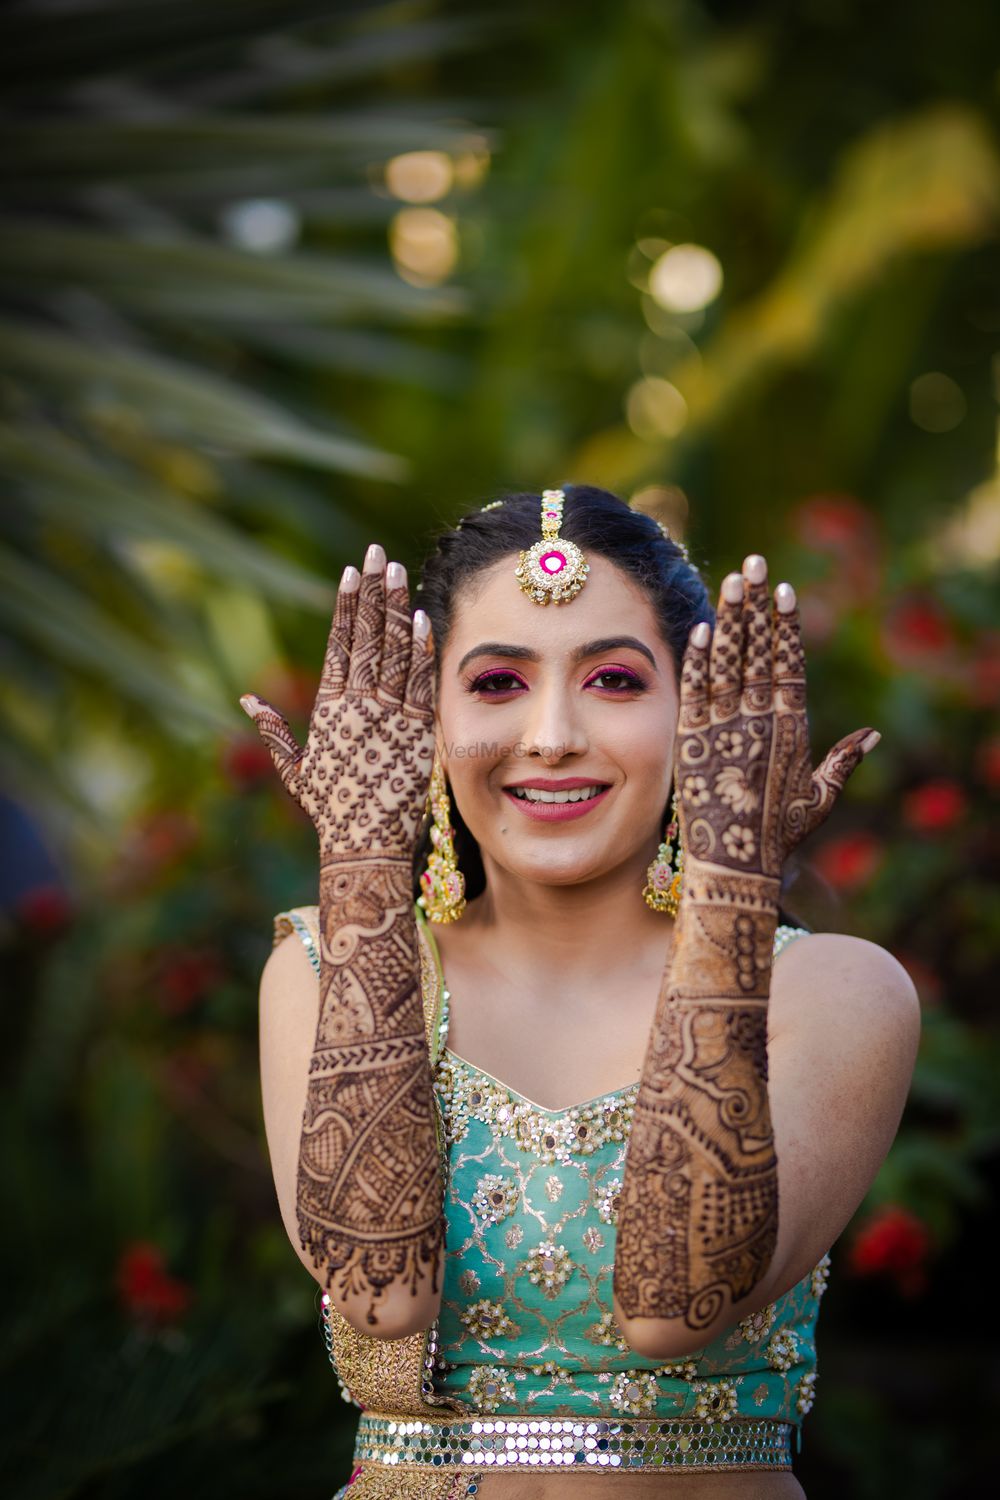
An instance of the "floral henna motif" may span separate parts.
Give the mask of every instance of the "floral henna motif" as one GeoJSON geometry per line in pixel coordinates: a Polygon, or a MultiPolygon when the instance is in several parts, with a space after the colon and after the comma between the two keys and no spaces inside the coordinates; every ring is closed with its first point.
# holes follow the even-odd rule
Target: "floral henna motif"
{"type": "Polygon", "coordinates": [[[773,615],[765,571],[762,581],[746,583],[742,603],[721,598],[710,646],[689,644],[682,666],[676,757],[680,823],[685,846],[685,877],[673,948],[653,1024],[629,1141],[616,1248],[614,1291],[625,1317],[680,1319],[692,1330],[704,1330],[762,1279],[773,1257],[778,1225],[778,1175],[767,1089],[767,1009],[782,864],[789,851],[828,815],[848,776],[861,760],[868,728],[844,737],[813,773],[806,714],[805,667],[797,609],[773,615]]]}
{"type": "Polygon", "coordinates": [[[433,1102],[419,988],[413,980],[420,970],[412,908],[409,861],[360,856],[355,861],[324,864],[320,877],[320,954],[322,1003],[316,1043],[311,1062],[298,1172],[297,1210],[301,1244],[328,1273],[328,1286],[344,1298],[370,1292],[369,1324],[378,1323],[373,1308],[386,1287],[403,1284],[413,1293],[426,1273],[437,1291],[438,1253],[443,1239],[442,1194],[433,1121],[433,1102]]]}
{"type": "Polygon", "coordinates": [[[325,1273],[327,1289],[342,1298],[368,1297],[367,1322],[377,1325],[376,1304],[391,1285],[406,1286],[412,1295],[427,1274],[436,1293],[444,1226],[431,1076],[422,1015],[418,940],[412,907],[411,861],[426,803],[434,746],[433,650],[412,631],[406,585],[385,589],[381,568],[361,574],[360,589],[341,584],[305,748],[300,750],[283,716],[258,697],[243,700],[270,749],[282,783],[315,824],[319,838],[320,1012],[309,1076],[298,1171],[297,1212],[301,1243],[325,1273]]]}

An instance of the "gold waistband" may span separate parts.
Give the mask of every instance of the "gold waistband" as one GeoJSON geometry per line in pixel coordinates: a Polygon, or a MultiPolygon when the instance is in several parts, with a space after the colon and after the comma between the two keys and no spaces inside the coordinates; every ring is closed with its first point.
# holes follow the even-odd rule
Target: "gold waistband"
{"type": "Polygon", "coordinates": [[[518,1416],[442,1422],[390,1417],[367,1412],[360,1417],[354,1453],[354,1464],[418,1464],[440,1469],[455,1465],[484,1471],[494,1467],[530,1467],[599,1468],[636,1472],[655,1472],[667,1466],[701,1469],[786,1469],[791,1467],[791,1423],[762,1419],[741,1419],[715,1422],[678,1419],[582,1420],[518,1416]]]}

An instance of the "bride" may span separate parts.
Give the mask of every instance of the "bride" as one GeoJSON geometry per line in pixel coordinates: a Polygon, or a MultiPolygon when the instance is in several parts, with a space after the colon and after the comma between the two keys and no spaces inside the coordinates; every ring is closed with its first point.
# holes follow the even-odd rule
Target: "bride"
{"type": "Polygon", "coordinates": [[[868,1189],[898,1130],[919,1040],[919,1002],[904,969],[869,941],[796,927],[780,904],[784,860],[830,813],[847,780],[880,737],[867,727],[848,734],[813,769],[796,593],[787,582],[770,591],[765,558],[755,554],[724,579],[715,611],[685,550],[656,522],[599,488],[573,487],[494,501],[444,533],[425,565],[413,614],[405,570],[373,542],[362,570],[344,569],[307,743],[300,749],[279,711],[252,693],[240,700],[269,747],[282,784],[314,821],[319,841],[318,903],[279,914],[261,985],[261,1064],[265,1125],[280,1210],[294,1249],[321,1288],[328,1346],[345,1394],[360,1407],[353,1473],[339,1495],[539,1497],[784,1497],[804,1494],[790,1465],[816,1385],[815,1323],[834,1244],[868,1189]]]}

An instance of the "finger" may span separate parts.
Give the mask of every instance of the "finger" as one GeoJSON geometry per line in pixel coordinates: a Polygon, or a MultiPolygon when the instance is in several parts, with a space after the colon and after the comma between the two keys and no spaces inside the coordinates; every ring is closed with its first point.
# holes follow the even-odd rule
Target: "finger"
{"type": "Polygon", "coordinates": [[[377,685],[384,632],[385,610],[385,593],[384,582],[385,552],[379,544],[374,543],[368,548],[360,581],[357,611],[347,683],[348,690],[364,693],[373,693],[377,685]]]}
{"type": "Polygon", "coordinates": [[[794,589],[788,583],[781,583],[775,591],[776,612],[774,618],[774,706],[805,714],[806,702],[805,659],[801,633],[801,622],[794,589]]]}
{"type": "Polygon", "coordinates": [[[397,705],[402,703],[409,671],[412,634],[412,627],[406,571],[400,563],[390,562],[386,574],[385,629],[379,681],[379,697],[387,703],[397,705]]]}
{"type": "Polygon", "coordinates": [[[358,593],[361,577],[359,572],[353,565],[347,565],[341,577],[320,682],[320,691],[325,697],[343,694],[347,680],[358,601],[358,593]]]}
{"type": "Polygon", "coordinates": [[[267,701],[254,694],[247,694],[240,698],[241,705],[253,721],[258,733],[269,751],[276,769],[286,789],[298,802],[297,783],[299,763],[303,752],[297,743],[284,717],[267,701]]]}
{"type": "Polygon", "coordinates": [[[430,620],[423,610],[417,609],[414,613],[412,630],[413,636],[409,671],[405,690],[404,709],[419,716],[426,716],[429,722],[433,716],[435,697],[435,652],[430,620]]]}
{"type": "Polygon", "coordinates": [[[737,712],[742,688],[742,648],[744,581],[741,573],[731,573],[723,580],[709,657],[709,689],[711,701],[711,716],[713,721],[727,720],[737,712]]]}
{"type": "Polygon", "coordinates": [[[865,744],[875,732],[869,726],[850,733],[835,744],[812,774],[811,781],[812,794],[805,821],[803,837],[825,821],[849,778],[865,756],[865,744]]]}
{"type": "Polygon", "coordinates": [[[683,730],[695,730],[703,728],[709,724],[708,667],[711,630],[707,622],[701,622],[691,631],[682,663],[679,698],[678,729],[683,730]]]}
{"type": "Polygon", "coordinates": [[[764,713],[772,707],[772,644],[771,611],[766,560],[760,554],[752,554],[744,560],[743,570],[748,584],[744,608],[744,644],[742,686],[744,711],[750,714],[764,713]]]}

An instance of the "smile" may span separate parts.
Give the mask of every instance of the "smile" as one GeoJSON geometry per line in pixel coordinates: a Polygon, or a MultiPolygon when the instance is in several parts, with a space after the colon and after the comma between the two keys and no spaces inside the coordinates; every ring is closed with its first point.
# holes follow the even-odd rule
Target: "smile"
{"type": "Polygon", "coordinates": [[[504,788],[504,793],[527,816],[535,820],[548,821],[558,821],[583,816],[602,802],[610,791],[611,786],[593,785],[557,792],[545,791],[538,788],[504,788]]]}

